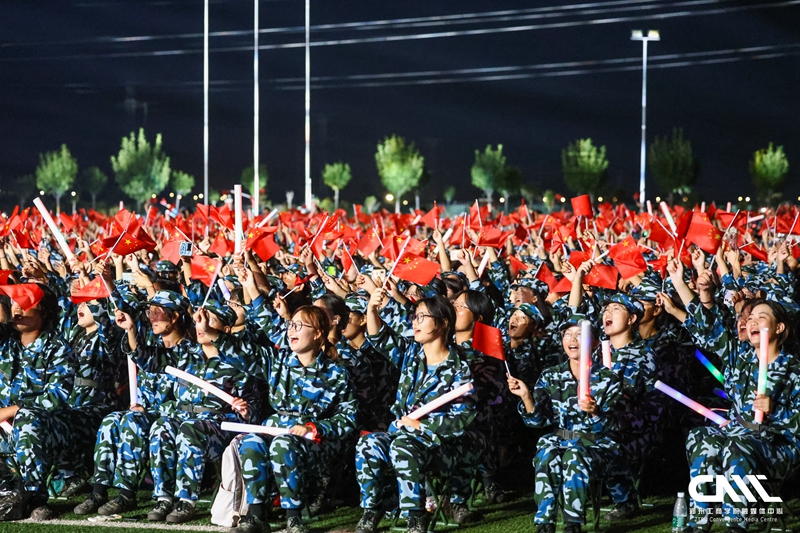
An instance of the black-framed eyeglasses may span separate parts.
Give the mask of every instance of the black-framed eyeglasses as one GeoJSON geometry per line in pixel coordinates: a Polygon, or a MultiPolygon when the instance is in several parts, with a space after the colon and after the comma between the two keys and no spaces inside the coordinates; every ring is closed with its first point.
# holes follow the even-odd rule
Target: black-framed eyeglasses
{"type": "Polygon", "coordinates": [[[412,323],[417,322],[421,322],[426,318],[431,317],[432,319],[433,315],[424,313],[415,313],[410,315],[409,316],[409,320],[410,319],[412,323]]]}
{"type": "Polygon", "coordinates": [[[290,331],[299,331],[304,327],[308,327],[313,329],[313,326],[308,324],[303,323],[300,321],[288,321],[287,324],[287,329],[290,331]]]}

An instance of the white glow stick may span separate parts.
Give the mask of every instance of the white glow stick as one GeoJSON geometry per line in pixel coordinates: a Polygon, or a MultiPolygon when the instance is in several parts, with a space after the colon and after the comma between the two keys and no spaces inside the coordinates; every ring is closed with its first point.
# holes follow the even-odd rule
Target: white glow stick
{"type": "Polygon", "coordinates": [[[762,214],[755,217],[748,217],[747,223],[749,224],[750,223],[759,221],[765,218],[765,215],[762,214]]]}
{"type": "Polygon", "coordinates": [[[242,250],[242,188],[240,184],[236,184],[234,187],[234,197],[235,219],[235,254],[240,254],[242,250]]]}
{"type": "MultiPolygon", "coordinates": [[[[256,433],[277,436],[289,434],[289,428],[270,427],[252,424],[237,423],[231,422],[222,422],[221,426],[221,430],[242,433],[256,433]]],[[[312,433],[309,432],[303,436],[308,439],[313,439],[312,433]]]]}
{"type": "Polygon", "coordinates": [[[129,357],[127,358],[128,372],[129,387],[130,403],[132,405],[139,405],[138,382],[138,373],[136,363],[129,357]]]}
{"type": "Polygon", "coordinates": [[[427,414],[444,405],[464,395],[472,392],[473,388],[472,383],[468,383],[444,394],[420,407],[407,415],[407,417],[414,420],[418,420],[427,414]]]}
{"type": "Polygon", "coordinates": [[[258,223],[257,227],[262,227],[266,225],[272,218],[278,214],[278,209],[276,208],[271,211],[264,219],[258,223]]]}
{"type": "Polygon", "coordinates": [[[613,366],[609,340],[602,340],[602,349],[603,363],[608,369],[612,369],[613,366]]]}
{"type": "Polygon", "coordinates": [[[715,423],[721,426],[729,421],[727,419],[719,415],[710,409],[687,397],[678,391],[659,380],[655,382],[655,388],[664,393],[715,423]]]}
{"type": "MultiPolygon", "coordinates": [[[[451,226],[445,233],[442,238],[443,242],[443,243],[447,244],[454,230],[454,226],[451,226]]],[[[438,244],[434,249],[434,253],[437,254],[439,253],[439,249],[438,244]]]]}
{"type": "Polygon", "coordinates": [[[652,216],[653,214],[652,205],[650,200],[647,200],[646,203],[648,214],[648,215],[652,216]]]}
{"type": "Polygon", "coordinates": [[[489,255],[488,253],[484,253],[484,255],[478,268],[477,272],[477,276],[480,278],[482,275],[485,269],[488,264],[489,259],[489,255]]]}
{"type": "Polygon", "coordinates": [[[182,379],[197,386],[207,393],[216,396],[231,405],[233,405],[234,397],[211,384],[191,374],[171,366],[166,366],[166,373],[178,378],[182,379]]]}
{"type": "Polygon", "coordinates": [[[13,432],[13,428],[12,424],[7,421],[9,420],[3,420],[0,424],[0,428],[2,428],[7,434],[11,434],[13,432]]]}
{"type": "MultiPolygon", "coordinates": [[[[759,339],[759,365],[758,370],[759,372],[757,384],[757,391],[758,395],[765,395],[767,386],[769,350],[769,328],[761,328],[759,339]]],[[[756,423],[762,423],[764,418],[764,412],[756,408],[754,418],[756,423]]]]}
{"type": "Polygon", "coordinates": [[[230,291],[225,283],[225,281],[221,279],[217,279],[217,284],[224,297],[226,301],[226,302],[230,300],[231,295],[230,291]]]}
{"type": "Polygon", "coordinates": [[[591,323],[587,320],[582,320],[581,325],[580,363],[579,368],[579,400],[585,399],[590,393],[589,383],[590,361],[590,354],[592,341],[591,328],[591,323]]]}
{"type": "Polygon", "coordinates": [[[726,211],[729,212],[731,211],[732,206],[731,202],[727,202],[727,204],[726,211]]]}
{"type": "Polygon", "coordinates": [[[704,201],[702,202],[701,203],[701,212],[705,212],[706,210],[706,202],[704,201]]]}
{"type": "Polygon", "coordinates": [[[43,219],[47,225],[65,256],[68,261],[75,257],[70,249],[66,240],[40,198],[38,197],[33,200],[33,202],[39,211],[43,219]]]}
{"type": "Polygon", "coordinates": [[[663,200],[660,204],[661,209],[664,214],[671,229],[673,233],[677,234],[677,227],[671,213],[670,214],[669,207],[663,200]]]}

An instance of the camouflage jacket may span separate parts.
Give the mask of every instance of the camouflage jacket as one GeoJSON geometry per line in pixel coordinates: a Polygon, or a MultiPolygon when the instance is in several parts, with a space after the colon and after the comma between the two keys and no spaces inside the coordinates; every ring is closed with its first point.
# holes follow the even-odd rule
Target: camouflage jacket
{"type": "MultiPolygon", "coordinates": [[[[590,394],[597,403],[599,412],[592,416],[578,408],[578,381],[573,374],[568,360],[560,365],[545,369],[531,392],[535,408],[531,413],[526,412],[523,403],[519,402],[518,410],[527,426],[537,428],[552,426],[563,430],[591,434],[596,437],[595,444],[608,447],[614,445],[612,435],[617,426],[615,413],[622,396],[622,389],[618,377],[615,373],[596,363],[590,368],[590,394]]],[[[574,440],[558,438],[561,442],[574,440]]]]}
{"type": "Polygon", "coordinates": [[[390,410],[395,398],[399,375],[397,370],[367,342],[357,349],[351,346],[344,338],[337,347],[340,358],[339,363],[347,369],[352,380],[355,396],[358,401],[358,429],[369,431],[385,431],[389,426],[394,418],[390,410]]]}
{"type": "MultiPolygon", "coordinates": [[[[400,372],[396,400],[391,410],[396,419],[409,414],[417,408],[456,388],[472,381],[472,376],[466,359],[454,347],[450,347],[450,356],[444,361],[432,368],[427,365],[422,345],[399,335],[384,324],[378,334],[373,336],[367,335],[367,341],[400,372]]],[[[413,431],[420,434],[424,443],[430,447],[441,445],[444,440],[460,436],[473,420],[476,414],[473,395],[468,395],[438,408],[421,419],[421,430],[411,430],[405,426],[400,429],[395,420],[390,427],[390,432],[405,431],[413,431]]]]}
{"type": "Polygon", "coordinates": [[[506,419],[508,410],[506,406],[509,394],[506,375],[506,369],[504,363],[475,349],[472,345],[472,339],[460,344],[472,373],[475,389],[473,393],[476,399],[476,418],[470,429],[476,429],[488,436],[499,437],[503,430],[509,426],[506,419]]]}

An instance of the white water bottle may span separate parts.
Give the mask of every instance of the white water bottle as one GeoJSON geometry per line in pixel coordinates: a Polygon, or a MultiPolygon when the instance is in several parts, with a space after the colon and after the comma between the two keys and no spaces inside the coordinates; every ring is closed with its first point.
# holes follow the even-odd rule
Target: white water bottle
{"type": "Polygon", "coordinates": [[[688,509],[687,503],[684,492],[678,492],[676,501],[673,510],[672,529],[672,533],[683,533],[683,532],[687,525],[688,509]]]}

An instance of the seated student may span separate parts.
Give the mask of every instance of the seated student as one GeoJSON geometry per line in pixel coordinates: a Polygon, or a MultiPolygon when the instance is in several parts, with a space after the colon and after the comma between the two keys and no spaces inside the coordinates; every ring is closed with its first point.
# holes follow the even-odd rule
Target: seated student
{"type": "Polygon", "coordinates": [[[382,323],[379,310],[386,293],[385,289],[375,289],[371,295],[367,310],[367,340],[401,372],[397,398],[392,410],[396,418],[387,432],[376,432],[361,437],[356,448],[356,475],[361,489],[361,503],[364,513],[356,528],[356,533],[374,533],[387,505],[393,504],[387,497],[396,482],[400,510],[408,513],[408,533],[425,533],[431,516],[426,512],[422,470],[440,455],[442,447],[448,440],[460,436],[474,419],[475,413],[471,398],[453,401],[418,420],[408,417],[413,410],[470,381],[472,377],[468,363],[456,348],[453,342],[456,319],[452,305],[442,297],[426,298],[415,303],[411,319],[414,336],[413,340],[402,337],[382,323]]]}
{"type": "MultiPolygon", "coordinates": [[[[244,346],[234,356],[227,352],[219,354],[223,361],[252,375],[263,375],[270,386],[269,402],[275,413],[264,420],[262,425],[289,429],[289,434],[273,437],[263,434],[249,434],[241,441],[239,448],[248,512],[232,531],[238,533],[261,533],[270,527],[264,521],[266,511],[272,500],[270,489],[274,479],[279,489],[281,507],[287,512],[287,533],[304,533],[309,530],[300,517],[315,484],[326,474],[330,455],[340,448],[339,442],[347,438],[355,428],[356,403],[347,371],[336,362],[337,354],[328,337],[331,326],[327,314],[319,307],[303,306],[296,310],[286,325],[287,347],[279,349],[272,345],[260,346],[244,346]]],[[[280,313],[285,302],[277,297],[275,304],[280,313]]],[[[265,320],[264,327],[271,328],[271,322],[265,320]]]]}
{"type": "Polygon", "coordinates": [[[563,498],[562,512],[565,533],[579,533],[584,522],[590,478],[601,474],[607,461],[620,453],[619,445],[611,437],[616,422],[613,412],[622,394],[618,378],[612,371],[595,362],[590,369],[590,396],[578,400],[581,333],[580,320],[584,317],[577,315],[562,325],[562,344],[568,358],[564,363],[544,370],[532,392],[523,380],[508,376],[508,385],[511,393],[521,398],[519,412],[527,425],[540,428],[555,425],[557,429],[539,439],[534,460],[537,510],[534,519],[538,533],[556,533],[556,507],[559,497],[563,498]]]}
{"type": "Polygon", "coordinates": [[[7,460],[9,469],[15,473],[15,487],[4,495],[0,501],[0,520],[14,520],[30,517],[34,520],[47,520],[53,518],[53,512],[48,506],[47,475],[60,456],[61,449],[70,431],[66,417],[62,416],[73,380],[74,357],[70,347],[57,330],[59,308],[56,295],[48,286],[36,282],[10,286],[19,291],[11,307],[10,323],[0,324],[0,368],[3,374],[0,378],[0,421],[6,421],[14,427],[12,433],[0,432],[13,453],[7,460]]]}
{"type": "MultiPolygon", "coordinates": [[[[691,430],[686,444],[691,478],[701,475],[723,475],[735,488],[738,479],[747,480],[748,475],[763,475],[771,482],[785,480],[800,464],[800,364],[795,356],[788,351],[789,340],[793,340],[789,316],[781,305],[772,301],[759,300],[754,302],[746,325],[750,348],[734,351],[726,366],[725,392],[733,403],[726,417],[731,421],[720,427],[706,426],[691,430]],[[762,341],[761,328],[767,328],[769,337],[766,394],[758,394],[759,368],[759,352],[762,341]],[[762,423],[755,422],[756,408],[764,413],[762,423]]],[[[749,524],[740,510],[748,504],[732,502],[727,495],[722,505],[722,514],[729,532],[745,531],[749,524]]],[[[705,514],[710,504],[692,500],[693,508],[701,512],[691,514],[690,526],[697,532],[708,532],[711,527],[710,515],[705,514]]],[[[718,493],[715,482],[698,484],[698,492],[708,495],[718,493]]]]}

